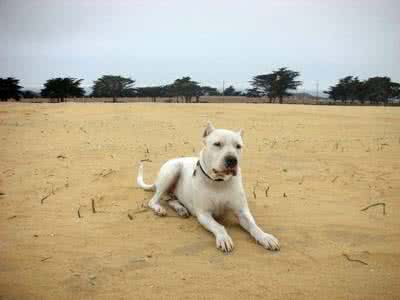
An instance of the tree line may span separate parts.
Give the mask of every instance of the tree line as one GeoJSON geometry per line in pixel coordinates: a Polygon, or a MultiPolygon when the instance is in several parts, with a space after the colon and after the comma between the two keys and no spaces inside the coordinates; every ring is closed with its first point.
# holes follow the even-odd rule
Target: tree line
{"type": "Polygon", "coordinates": [[[353,103],[358,100],[362,105],[367,101],[372,104],[376,104],[380,103],[387,104],[390,99],[400,99],[400,84],[391,81],[390,77],[373,77],[366,80],[362,81],[357,77],[347,76],[339,80],[339,81],[336,85],[329,87],[329,90],[324,92],[332,99],[335,101],[340,101],[344,103],[353,103]]]}
{"type": "MultiPolygon", "coordinates": [[[[243,92],[237,90],[231,85],[221,92],[215,87],[201,85],[190,77],[179,78],[170,84],[160,86],[140,87],[135,87],[136,81],[130,78],[113,75],[104,75],[93,82],[92,91],[90,97],[112,98],[114,102],[123,97],[150,97],[154,103],[161,97],[165,97],[186,103],[199,102],[200,96],[241,96],[262,98],[271,103],[278,102],[283,104],[283,98],[291,96],[302,83],[298,78],[301,73],[285,68],[280,68],[270,73],[253,76],[250,82],[251,87],[243,92]]],[[[367,102],[373,104],[383,103],[387,104],[390,99],[400,99],[400,84],[391,81],[390,77],[373,77],[361,82],[358,77],[348,76],[339,80],[336,85],[329,87],[328,91],[324,91],[331,100],[347,103],[358,101],[362,104],[367,102]]],[[[40,95],[31,91],[22,90],[18,79],[10,78],[0,78],[0,101],[6,101],[10,99],[31,98],[39,96],[49,98],[54,102],[64,102],[66,98],[85,96],[85,90],[80,86],[83,80],[69,77],[61,78],[53,78],[46,81],[40,95]]]]}

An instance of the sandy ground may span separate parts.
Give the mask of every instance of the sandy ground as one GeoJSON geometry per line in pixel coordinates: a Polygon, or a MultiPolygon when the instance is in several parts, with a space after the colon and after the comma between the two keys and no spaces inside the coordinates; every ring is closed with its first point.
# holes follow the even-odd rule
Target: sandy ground
{"type": "Polygon", "coordinates": [[[400,296],[400,109],[391,107],[337,107],[237,104],[19,104],[0,104],[0,299],[166,299],[170,298],[183,299],[282,299],[311,298],[394,299],[400,296]],[[242,170],[250,207],[260,226],[280,238],[282,251],[274,253],[265,250],[254,242],[229,215],[223,221],[235,243],[235,249],[229,256],[215,249],[214,238],[198,224],[194,218],[182,219],[168,209],[168,217],[160,218],[142,206],[152,195],[135,187],[137,161],[149,158],[145,166],[145,181],[152,181],[163,161],[178,156],[191,156],[200,151],[202,130],[207,120],[212,120],[216,127],[245,129],[245,145],[242,170]],[[386,216],[380,205],[361,212],[364,207],[377,202],[385,202],[386,216]]]}

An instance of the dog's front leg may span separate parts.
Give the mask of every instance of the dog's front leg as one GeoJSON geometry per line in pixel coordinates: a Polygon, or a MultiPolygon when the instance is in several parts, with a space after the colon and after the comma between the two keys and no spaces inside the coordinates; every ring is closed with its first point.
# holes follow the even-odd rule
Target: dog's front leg
{"type": "Polygon", "coordinates": [[[240,225],[253,236],[256,240],[260,244],[267,249],[272,250],[280,250],[279,241],[273,235],[266,233],[258,227],[255,221],[248,208],[244,208],[238,211],[237,215],[239,219],[240,225]]]}
{"type": "Polygon", "coordinates": [[[233,248],[233,242],[232,240],[226,231],[226,229],[221,225],[217,222],[216,222],[210,213],[205,212],[203,213],[199,213],[197,214],[197,218],[200,224],[203,225],[206,229],[214,234],[216,238],[216,247],[221,250],[225,252],[230,252],[233,248]]]}

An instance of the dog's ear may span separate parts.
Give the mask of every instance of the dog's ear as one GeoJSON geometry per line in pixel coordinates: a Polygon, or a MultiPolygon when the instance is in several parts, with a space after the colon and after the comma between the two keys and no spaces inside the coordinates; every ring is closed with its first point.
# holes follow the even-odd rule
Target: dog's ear
{"type": "Polygon", "coordinates": [[[207,125],[206,129],[205,129],[203,134],[203,138],[207,137],[210,133],[211,135],[211,132],[215,130],[214,126],[210,123],[212,122],[208,122],[207,125]]]}
{"type": "Polygon", "coordinates": [[[238,133],[243,139],[244,130],[242,129],[241,128],[238,132],[238,133]]]}

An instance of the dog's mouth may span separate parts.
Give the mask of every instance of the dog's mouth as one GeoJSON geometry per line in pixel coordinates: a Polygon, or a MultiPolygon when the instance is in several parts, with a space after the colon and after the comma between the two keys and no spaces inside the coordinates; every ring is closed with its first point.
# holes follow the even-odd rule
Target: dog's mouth
{"type": "Polygon", "coordinates": [[[237,167],[233,167],[235,168],[225,168],[224,170],[220,171],[219,171],[215,169],[213,169],[213,172],[218,176],[224,177],[225,175],[229,175],[236,176],[237,174],[237,167]]]}

